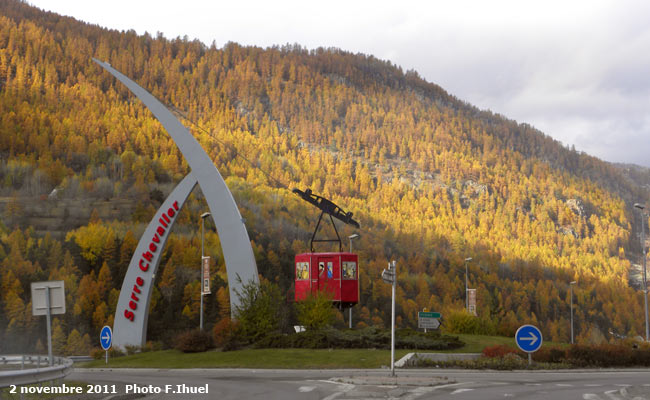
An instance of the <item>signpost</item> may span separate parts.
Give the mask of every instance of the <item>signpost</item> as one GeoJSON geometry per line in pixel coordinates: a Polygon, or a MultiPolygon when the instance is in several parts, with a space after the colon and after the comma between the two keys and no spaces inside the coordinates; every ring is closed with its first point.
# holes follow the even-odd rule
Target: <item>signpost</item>
{"type": "Polygon", "coordinates": [[[476,302],[476,289],[468,289],[468,312],[473,315],[477,317],[476,302]]]}
{"type": "Polygon", "coordinates": [[[515,338],[517,346],[523,351],[528,353],[529,366],[532,364],[532,358],[531,354],[537,351],[541,347],[543,340],[541,331],[536,327],[532,325],[523,325],[516,331],[515,338]]]}
{"type": "Polygon", "coordinates": [[[210,256],[203,256],[202,259],[202,295],[211,294],[210,287],[210,256]]]}
{"type": "Polygon", "coordinates": [[[418,313],[418,328],[423,328],[425,333],[427,332],[427,329],[438,329],[440,325],[439,317],[441,319],[441,314],[437,312],[429,312],[423,311],[418,313]]]}
{"type": "Polygon", "coordinates": [[[383,281],[392,285],[392,299],[391,322],[391,376],[395,376],[394,367],[394,358],[395,336],[395,298],[396,276],[396,261],[388,262],[388,269],[384,269],[382,273],[382,279],[383,281]]]}
{"type": "Polygon", "coordinates": [[[32,308],[33,316],[46,315],[48,350],[48,354],[49,366],[53,365],[51,330],[51,314],[65,314],[65,296],[64,281],[48,281],[44,282],[31,282],[32,308]]]}
{"type": "Polygon", "coordinates": [[[108,326],[104,326],[101,331],[100,334],[100,343],[101,347],[105,350],[106,354],[106,365],[108,362],[108,351],[111,347],[112,343],[112,331],[110,327],[108,326]]]}

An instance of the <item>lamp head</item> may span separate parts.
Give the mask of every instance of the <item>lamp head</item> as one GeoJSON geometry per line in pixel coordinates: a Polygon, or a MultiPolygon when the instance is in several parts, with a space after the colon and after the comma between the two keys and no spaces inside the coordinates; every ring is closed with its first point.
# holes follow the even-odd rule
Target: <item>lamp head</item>
{"type": "Polygon", "coordinates": [[[573,285],[577,283],[577,281],[572,281],[571,280],[570,285],[573,285]]]}
{"type": "Polygon", "coordinates": [[[472,260],[472,257],[469,257],[465,259],[465,262],[468,262],[472,260]]]}
{"type": "Polygon", "coordinates": [[[199,216],[203,219],[211,215],[211,213],[210,212],[206,212],[200,215],[202,216],[199,216]]]}
{"type": "Polygon", "coordinates": [[[639,203],[635,203],[634,206],[636,208],[641,209],[639,210],[644,210],[645,206],[645,205],[639,203]]]}
{"type": "Polygon", "coordinates": [[[353,239],[359,238],[360,236],[359,234],[355,233],[353,234],[348,236],[348,238],[352,240],[353,239]]]}

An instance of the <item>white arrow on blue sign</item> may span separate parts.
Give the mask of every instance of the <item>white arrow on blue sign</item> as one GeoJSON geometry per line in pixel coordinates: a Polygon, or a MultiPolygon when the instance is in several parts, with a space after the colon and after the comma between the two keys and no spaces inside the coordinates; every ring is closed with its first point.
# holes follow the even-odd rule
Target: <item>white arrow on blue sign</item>
{"type": "Polygon", "coordinates": [[[516,344],[521,350],[528,353],[532,353],[536,351],[541,347],[543,339],[541,331],[536,327],[532,325],[522,325],[517,331],[515,335],[516,344]]]}
{"type": "Polygon", "coordinates": [[[100,341],[101,347],[105,350],[106,350],[110,349],[112,342],[112,331],[110,327],[108,326],[104,326],[101,331],[100,336],[100,341]]]}

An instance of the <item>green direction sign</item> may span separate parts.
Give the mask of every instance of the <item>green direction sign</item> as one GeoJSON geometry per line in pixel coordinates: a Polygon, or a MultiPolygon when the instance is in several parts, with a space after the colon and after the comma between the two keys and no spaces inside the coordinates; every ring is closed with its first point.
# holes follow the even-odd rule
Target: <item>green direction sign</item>
{"type": "Polygon", "coordinates": [[[421,318],[441,318],[441,314],[437,312],[418,312],[418,317],[421,318]]]}

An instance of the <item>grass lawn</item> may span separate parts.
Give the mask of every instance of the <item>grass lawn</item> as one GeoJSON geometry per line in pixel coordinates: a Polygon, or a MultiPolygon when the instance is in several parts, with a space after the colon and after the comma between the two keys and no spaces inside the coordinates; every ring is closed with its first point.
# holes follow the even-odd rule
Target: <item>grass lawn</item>
{"type": "MultiPolygon", "coordinates": [[[[446,351],[441,351],[441,352],[464,353],[481,353],[484,347],[498,345],[507,345],[516,349],[517,347],[514,337],[492,336],[475,335],[465,334],[448,334],[452,336],[457,336],[466,344],[462,348],[446,351]]],[[[552,346],[553,347],[563,347],[570,345],[567,343],[560,343],[543,341],[542,347],[552,346]]]]}
{"type": "MultiPolygon", "coordinates": [[[[183,353],[176,350],[168,350],[142,353],[110,359],[107,366],[104,359],[78,364],[81,368],[121,367],[148,368],[275,368],[298,369],[361,368],[378,368],[390,365],[390,350],[354,349],[320,350],[304,349],[249,349],[236,351],[224,352],[214,350],[201,353],[183,353]]],[[[395,357],[396,361],[411,351],[408,350],[395,350],[395,357]]]]}
{"type": "MultiPolygon", "coordinates": [[[[176,350],[169,350],[141,353],[133,355],[109,359],[107,366],[104,359],[79,364],[79,367],[92,368],[100,368],[104,367],[115,368],[245,368],[327,369],[342,368],[379,368],[390,364],[390,350],[356,349],[314,350],[310,349],[248,349],[236,351],[224,352],[214,350],[201,353],[183,353],[176,350]]],[[[458,349],[438,352],[469,353],[480,353],[484,347],[503,344],[516,348],[514,337],[472,335],[460,334],[452,336],[458,336],[466,345],[458,349]]],[[[395,357],[396,361],[408,353],[417,350],[395,350],[395,357]]],[[[544,342],[544,346],[562,346],[566,344],[544,342]]]]}
{"type": "Polygon", "coordinates": [[[516,347],[514,337],[493,336],[489,336],[465,334],[449,334],[452,336],[458,336],[463,343],[466,345],[458,349],[450,350],[444,352],[461,353],[481,353],[484,347],[498,345],[507,345],[512,347],[516,347]]]}

